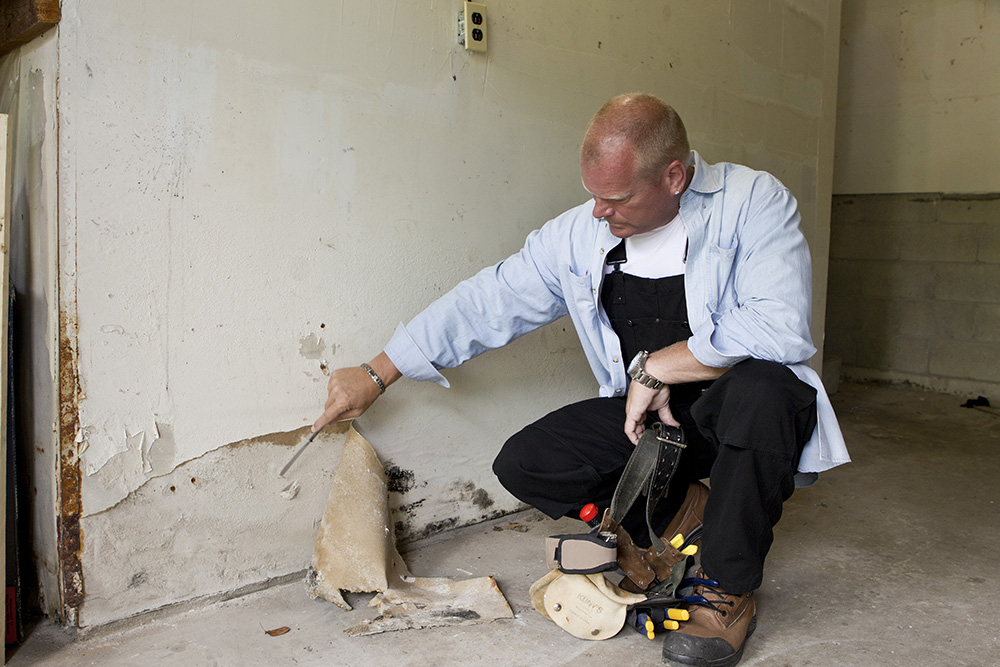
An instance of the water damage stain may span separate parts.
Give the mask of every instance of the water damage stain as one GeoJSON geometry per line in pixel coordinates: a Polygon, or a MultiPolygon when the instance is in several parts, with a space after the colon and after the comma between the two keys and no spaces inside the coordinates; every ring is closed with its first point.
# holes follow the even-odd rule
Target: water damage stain
{"type": "Polygon", "coordinates": [[[405,493],[415,487],[415,476],[413,471],[396,466],[391,461],[387,461],[384,466],[387,482],[388,492],[405,493]]]}
{"type": "Polygon", "coordinates": [[[459,488],[458,500],[465,502],[470,502],[477,507],[484,510],[494,505],[494,501],[484,489],[478,488],[471,481],[468,482],[456,484],[459,488]]]}

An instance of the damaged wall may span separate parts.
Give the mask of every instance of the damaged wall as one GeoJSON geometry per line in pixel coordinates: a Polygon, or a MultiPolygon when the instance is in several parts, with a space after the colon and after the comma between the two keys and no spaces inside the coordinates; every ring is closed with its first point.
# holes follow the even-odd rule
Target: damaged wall
{"type": "MultiPolygon", "coordinates": [[[[368,360],[396,327],[462,278],[518,249],[529,231],[587,197],[579,182],[576,153],[587,119],[609,95],[647,89],[674,104],[687,123],[693,144],[710,161],[733,160],[775,172],[798,196],[816,268],[814,331],[822,331],[840,2],[670,2],[650,10],[649,3],[501,0],[489,3],[490,54],[474,56],[455,44],[455,18],[461,0],[272,3],[64,0],[59,30],[60,236],[65,249],[61,273],[78,316],[79,424],[85,597],[78,623],[97,624],[188,598],[304,569],[338,451],[336,438],[312,446],[288,475],[302,484],[296,499],[281,498],[275,473],[324,402],[327,369],[368,360]]],[[[492,476],[489,462],[507,435],[551,409],[597,390],[569,324],[558,323],[447,373],[453,389],[400,381],[359,424],[393,474],[397,529],[406,540],[518,508],[492,476]]]]}

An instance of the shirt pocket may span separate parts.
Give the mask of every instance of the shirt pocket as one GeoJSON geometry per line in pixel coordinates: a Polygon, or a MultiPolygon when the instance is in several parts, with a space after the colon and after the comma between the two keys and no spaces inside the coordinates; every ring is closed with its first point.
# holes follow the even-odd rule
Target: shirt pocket
{"type": "Polygon", "coordinates": [[[734,282],[734,268],[737,251],[737,247],[724,248],[714,244],[708,244],[708,260],[710,265],[707,274],[713,283],[709,292],[710,297],[709,308],[712,313],[720,313],[730,309],[736,305],[737,299],[734,282]]]}
{"type": "Polygon", "coordinates": [[[565,287],[565,296],[568,309],[574,320],[585,321],[590,318],[594,317],[596,309],[596,294],[589,274],[577,275],[568,266],[564,271],[563,280],[565,287]]]}

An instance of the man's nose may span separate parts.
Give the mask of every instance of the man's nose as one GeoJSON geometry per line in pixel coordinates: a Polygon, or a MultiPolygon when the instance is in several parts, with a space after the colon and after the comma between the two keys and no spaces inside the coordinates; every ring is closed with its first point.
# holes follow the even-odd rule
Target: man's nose
{"type": "Polygon", "coordinates": [[[605,201],[595,198],[594,201],[593,217],[600,219],[609,217],[614,211],[613,207],[605,201]]]}

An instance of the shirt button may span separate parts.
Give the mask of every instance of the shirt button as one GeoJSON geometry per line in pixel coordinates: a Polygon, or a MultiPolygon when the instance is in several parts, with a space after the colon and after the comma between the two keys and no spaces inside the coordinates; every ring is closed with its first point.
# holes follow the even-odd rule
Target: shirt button
{"type": "Polygon", "coordinates": [[[613,359],[613,363],[617,363],[619,362],[619,358],[618,357],[614,357],[613,359]]]}
{"type": "Polygon", "coordinates": [[[599,251],[599,254],[603,255],[604,251],[604,250],[602,247],[599,251]]]}
{"type": "Polygon", "coordinates": [[[616,389],[615,392],[616,394],[620,394],[622,390],[620,389],[616,389]]]}
{"type": "Polygon", "coordinates": [[[596,289],[592,289],[593,295],[597,296],[596,295],[596,289]]]}

